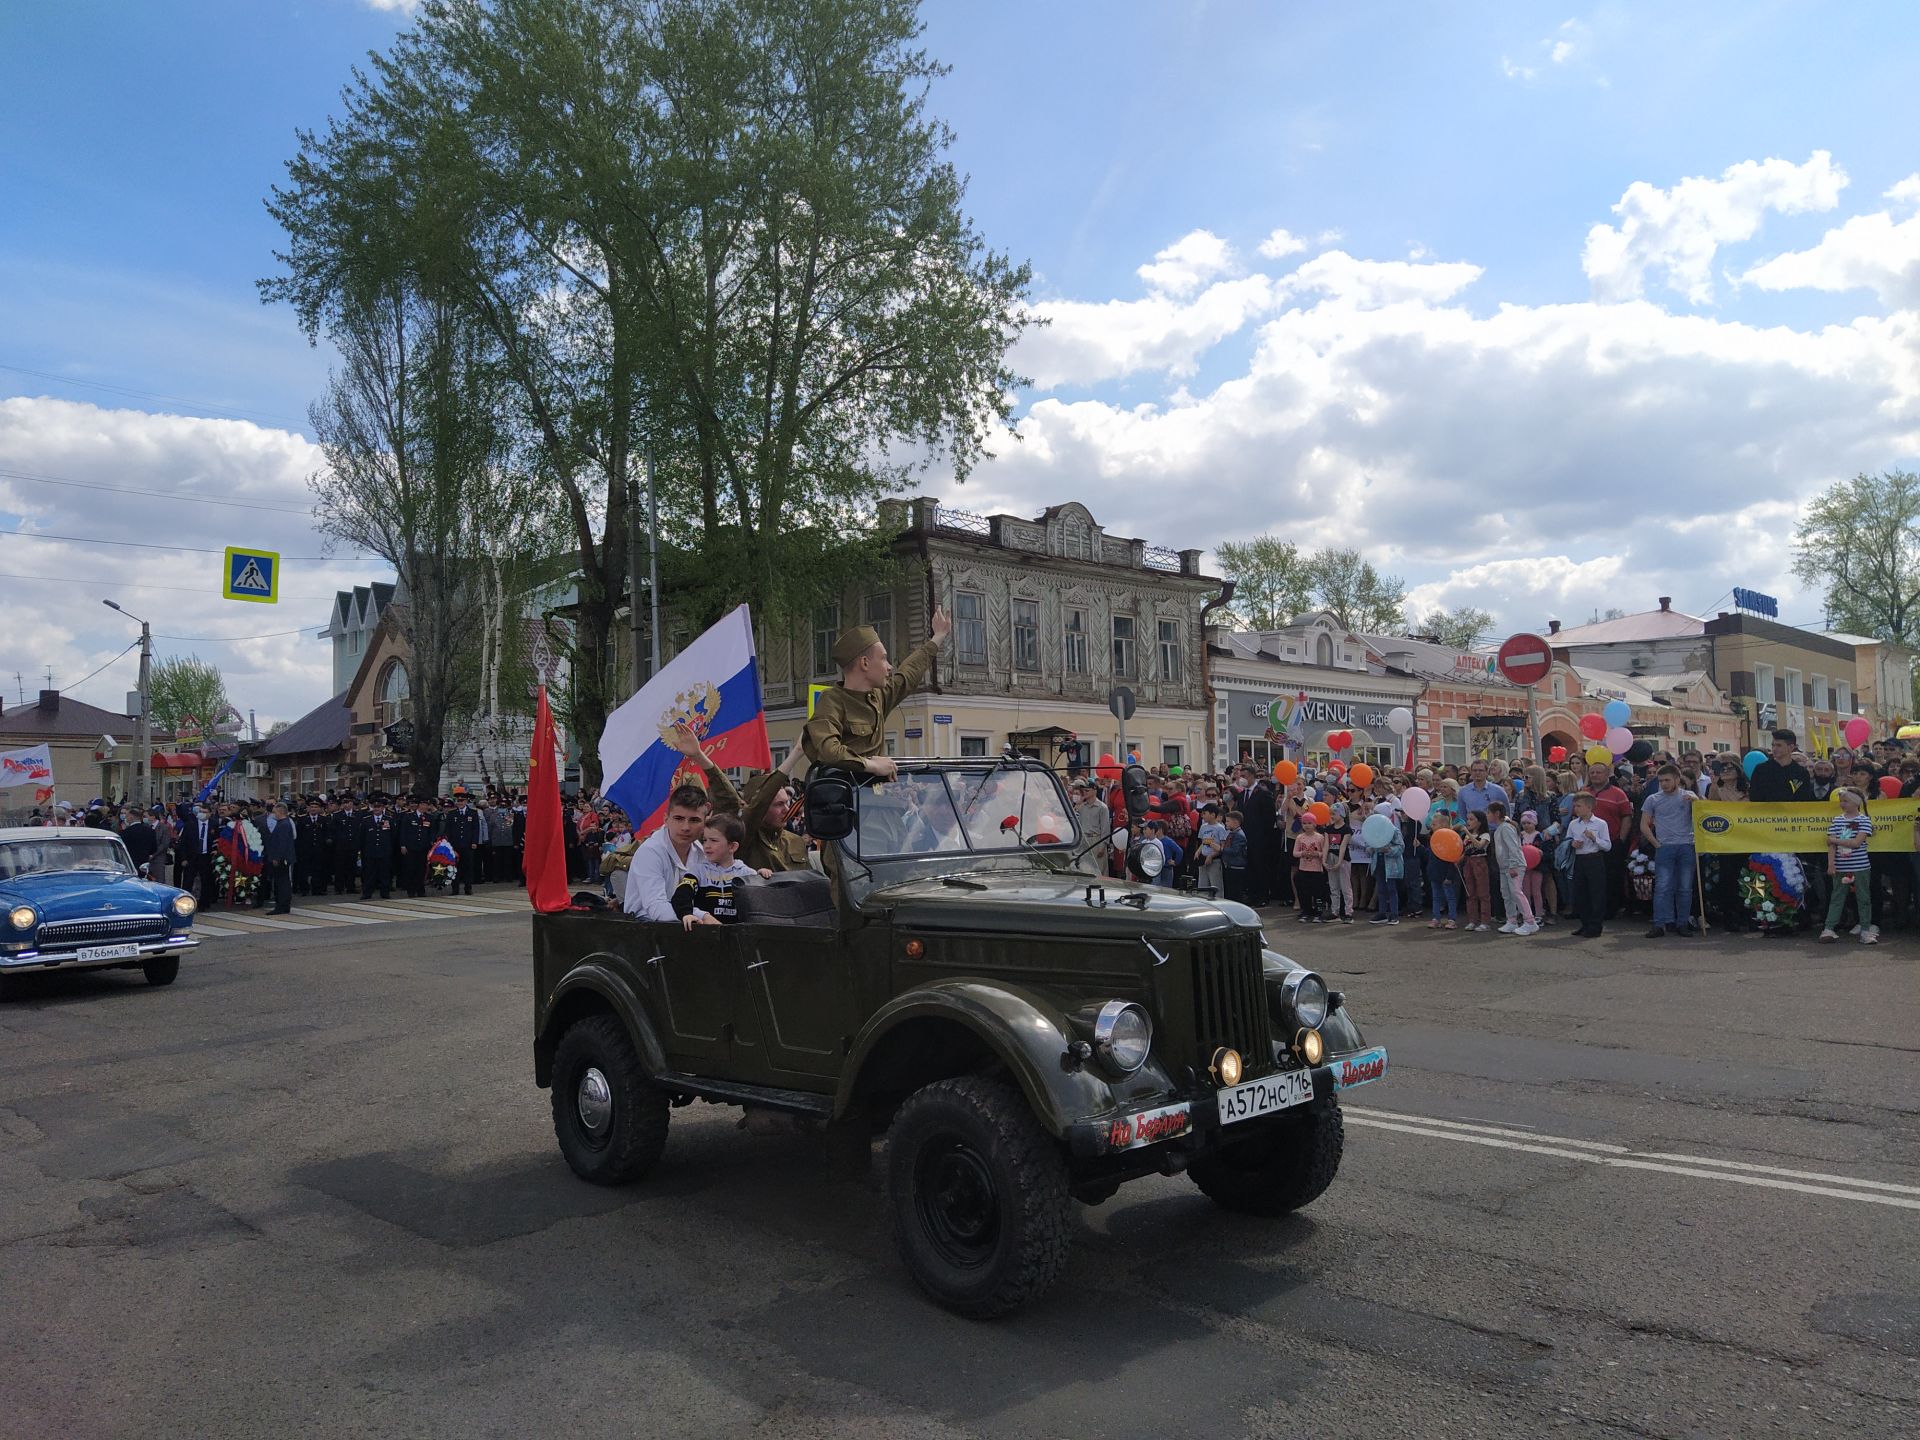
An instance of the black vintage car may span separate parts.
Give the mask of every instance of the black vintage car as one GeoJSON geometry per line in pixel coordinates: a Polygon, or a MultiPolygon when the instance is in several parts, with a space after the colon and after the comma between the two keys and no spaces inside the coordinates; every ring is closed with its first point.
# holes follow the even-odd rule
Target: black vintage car
{"type": "MultiPolygon", "coordinates": [[[[1337,1090],[1384,1075],[1385,1050],[1367,1046],[1341,995],[1269,947],[1253,910],[1197,893],[1111,880],[1075,868],[1078,854],[1108,837],[1079,835],[1057,776],[1034,761],[906,762],[897,781],[862,785],[832,774],[811,779],[805,795],[809,829],[824,851],[822,873],[794,872],[739,888],[737,924],[684,929],[604,912],[568,911],[535,917],[535,1076],[549,1088],[559,1148],[581,1178],[608,1185],[640,1179],[661,1159],[673,1107],[698,1099],[809,1116],[857,1148],[885,1133],[889,1201],[899,1250],[918,1283],[937,1301],[972,1317],[1004,1313],[1043,1292],[1066,1262],[1073,1202],[1099,1203],[1132,1177],[1183,1172],[1229,1210],[1276,1217],[1314,1200],[1335,1179],[1344,1140],[1337,1090]]],[[[1124,780],[1132,813],[1145,812],[1147,778],[1136,766],[1124,780]]],[[[1132,856],[1135,873],[1156,871],[1157,850],[1132,856]]]]}

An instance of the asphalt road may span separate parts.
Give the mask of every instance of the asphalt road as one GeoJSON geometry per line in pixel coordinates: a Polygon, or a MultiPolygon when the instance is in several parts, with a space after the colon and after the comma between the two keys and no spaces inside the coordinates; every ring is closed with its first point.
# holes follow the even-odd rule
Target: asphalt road
{"type": "Polygon", "coordinates": [[[1874,949],[1749,942],[1506,940],[1400,929],[1274,926],[1280,947],[1325,970],[1394,1059],[1387,1081],[1349,1093],[1347,1159],[1333,1190],[1296,1218],[1265,1223],[1219,1213],[1183,1178],[1143,1180],[1082,1217],[1068,1278],[1039,1305],[1003,1323],[966,1323],[923,1302],[893,1256],[876,1182],[835,1178],[813,1139],[747,1136],[722,1107],[680,1109],[663,1167],[639,1187],[609,1192],[577,1182],[560,1161],[531,1065],[525,912],[457,914],[438,902],[430,919],[295,913],[296,931],[213,917],[213,925],[259,932],[209,939],[165,991],[125,974],[45,978],[0,1007],[0,1436],[1197,1436],[1605,1434],[1738,1437],[1913,1434],[1920,1388],[1920,956],[1904,937],[1874,949]]]}

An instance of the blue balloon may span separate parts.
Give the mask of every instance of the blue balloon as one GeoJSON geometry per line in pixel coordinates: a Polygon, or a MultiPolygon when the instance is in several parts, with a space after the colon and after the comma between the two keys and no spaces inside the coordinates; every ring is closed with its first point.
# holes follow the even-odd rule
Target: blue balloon
{"type": "Polygon", "coordinates": [[[1362,826],[1362,836],[1370,849],[1384,849],[1391,845],[1395,832],[1394,822],[1387,815],[1375,814],[1369,816],[1362,826]]]}
{"type": "Polygon", "coordinates": [[[1756,749],[1746,753],[1742,762],[1745,775],[1750,779],[1758,766],[1768,758],[1764,752],[1756,749]]]}
{"type": "Polygon", "coordinates": [[[1609,728],[1624,728],[1629,725],[1632,717],[1631,708],[1627,702],[1616,699],[1610,701],[1604,706],[1602,714],[1609,728]]]}

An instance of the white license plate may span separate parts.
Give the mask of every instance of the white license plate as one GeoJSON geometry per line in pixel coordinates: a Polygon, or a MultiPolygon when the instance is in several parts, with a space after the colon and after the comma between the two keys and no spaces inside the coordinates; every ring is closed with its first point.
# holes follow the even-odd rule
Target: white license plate
{"type": "Polygon", "coordinates": [[[78,950],[76,958],[81,962],[131,958],[136,958],[140,953],[140,946],[134,942],[121,944],[84,947],[78,950]]]}
{"type": "Polygon", "coordinates": [[[1310,1071],[1298,1070],[1280,1073],[1244,1083],[1218,1092],[1219,1122],[1224,1125],[1272,1114],[1284,1109],[1311,1102],[1313,1098],[1313,1081],[1310,1071]]]}

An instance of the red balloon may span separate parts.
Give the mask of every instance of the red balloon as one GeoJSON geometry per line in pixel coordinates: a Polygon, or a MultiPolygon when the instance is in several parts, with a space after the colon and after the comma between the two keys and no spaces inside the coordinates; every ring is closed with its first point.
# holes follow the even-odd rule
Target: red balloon
{"type": "Polygon", "coordinates": [[[1557,745],[1550,748],[1548,755],[1549,763],[1558,765],[1566,761],[1568,754],[1566,747],[1557,745]]]}
{"type": "Polygon", "coordinates": [[[1328,774],[1337,776],[1343,774],[1346,768],[1344,764],[1338,760],[1332,760],[1326,768],[1328,774]]]}
{"type": "Polygon", "coordinates": [[[1527,868],[1531,869],[1538,868],[1542,860],[1542,854],[1539,848],[1532,844],[1523,844],[1522,848],[1527,868]]]}
{"type": "Polygon", "coordinates": [[[1349,731],[1334,731],[1327,734],[1326,741],[1329,750],[1336,751],[1341,751],[1351,746],[1353,740],[1349,731]]]}
{"type": "Polygon", "coordinates": [[[1881,797],[1889,799],[1899,798],[1901,791],[1901,783],[1899,779],[1893,776],[1884,776],[1878,781],[1881,797]]]}
{"type": "Polygon", "coordinates": [[[1608,731],[1608,725],[1603,715],[1597,712],[1581,716],[1579,723],[1579,728],[1582,735],[1589,740],[1597,742],[1604,739],[1608,731]]]}
{"type": "Polygon", "coordinates": [[[1121,768],[1115,757],[1110,753],[1104,753],[1098,759],[1094,767],[1096,775],[1103,780],[1110,782],[1117,780],[1121,772],[1121,768]]]}

